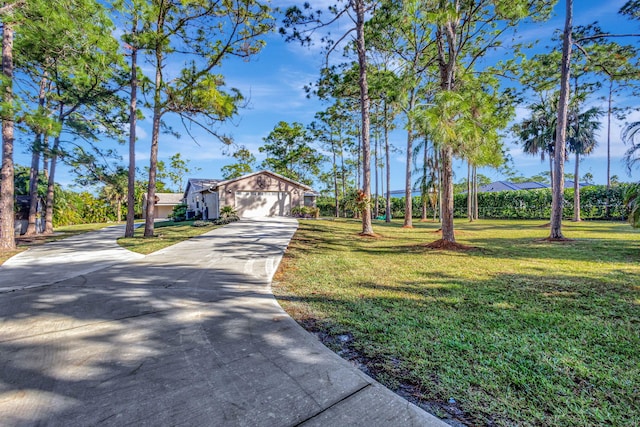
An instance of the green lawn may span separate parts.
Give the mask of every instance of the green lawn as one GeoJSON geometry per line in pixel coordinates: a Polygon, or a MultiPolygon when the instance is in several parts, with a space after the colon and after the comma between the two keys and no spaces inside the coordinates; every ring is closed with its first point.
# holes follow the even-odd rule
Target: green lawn
{"type": "Polygon", "coordinates": [[[147,238],[143,237],[144,231],[144,225],[135,229],[133,238],[119,238],[118,243],[120,246],[131,251],[146,255],[172,245],[212,230],[219,227],[212,224],[202,227],[192,227],[193,221],[188,221],[178,222],[166,221],[155,223],[154,226],[155,237],[151,238],[147,238]]]}
{"type": "Polygon", "coordinates": [[[532,425],[559,426],[614,425],[623,426],[640,425],[640,233],[624,223],[589,222],[565,223],[564,234],[575,241],[560,243],[542,241],[549,233],[541,221],[456,221],[457,241],[478,249],[456,252],[431,250],[420,245],[439,239],[436,223],[417,223],[415,229],[401,229],[401,222],[373,224],[379,238],[359,238],[360,222],[352,220],[302,221],[274,283],[274,292],[286,311],[344,357],[354,360],[384,384],[441,417],[453,417],[471,425],[532,425]]]}

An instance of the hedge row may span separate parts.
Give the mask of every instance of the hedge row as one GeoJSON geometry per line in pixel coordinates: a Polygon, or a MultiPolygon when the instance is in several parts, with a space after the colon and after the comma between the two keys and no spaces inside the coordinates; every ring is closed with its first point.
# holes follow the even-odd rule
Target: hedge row
{"type": "MultiPolygon", "coordinates": [[[[510,219],[549,219],[551,212],[551,202],[552,198],[551,189],[530,190],[478,193],[479,218],[510,219]]],[[[623,202],[625,193],[631,184],[620,184],[607,190],[605,186],[590,186],[581,189],[581,219],[591,220],[604,219],[623,220],[627,219],[628,211],[623,202]]],[[[456,217],[467,217],[467,194],[455,194],[454,199],[454,212],[456,217]]],[[[333,216],[335,210],[333,197],[320,197],[316,203],[322,216],[333,216]]],[[[564,193],[564,210],[563,215],[568,218],[573,217],[573,200],[574,192],[573,188],[567,188],[564,193]]],[[[391,204],[392,217],[404,217],[405,198],[391,198],[391,204]]],[[[422,210],[421,197],[414,197],[412,201],[414,217],[420,217],[422,210]]],[[[344,208],[349,203],[341,203],[341,216],[353,216],[353,211],[344,208]]],[[[385,203],[384,197],[379,199],[379,209],[380,215],[384,215],[385,203]]],[[[429,207],[427,211],[428,217],[433,217],[433,210],[429,207]]]]}

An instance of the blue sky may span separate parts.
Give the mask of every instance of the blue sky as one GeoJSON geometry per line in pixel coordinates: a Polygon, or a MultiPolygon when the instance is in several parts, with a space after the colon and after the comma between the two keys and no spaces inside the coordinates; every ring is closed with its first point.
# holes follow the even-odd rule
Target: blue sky
{"type": "MultiPolygon", "coordinates": [[[[264,139],[279,121],[309,123],[313,120],[314,114],[327,106],[315,99],[308,99],[303,87],[317,80],[324,59],[318,47],[306,48],[293,43],[287,44],[279,34],[271,34],[266,39],[266,47],[250,61],[228,60],[218,72],[224,75],[228,86],[240,89],[248,103],[231,122],[220,126],[219,131],[232,135],[237,144],[249,148],[260,161],[264,157],[258,150],[264,139]]],[[[222,144],[204,132],[193,129],[197,143],[190,138],[175,119],[168,115],[165,119],[183,135],[180,139],[169,135],[161,135],[159,147],[159,159],[167,161],[175,153],[180,152],[183,158],[190,160],[190,166],[201,169],[189,176],[204,178],[221,178],[220,167],[233,162],[223,152],[222,144]]],[[[587,24],[597,20],[604,29],[616,32],[637,29],[640,25],[626,21],[616,13],[625,0],[603,1],[582,0],[575,3],[575,25],[587,24]]],[[[512,166],[524,176],[531,176],[548,169],[548,162],[542,163],[538,157],[526,156],[509,135],[504,141],[514,162],[512,166]]],[[[600,145],[592,155],[581,162],[581,175],[587,172],[593,173],[596,183],[606,183],[606,126],[602,126],[599,137],[600,145]]],[[[525,40],[548,39],[554,30],[562,27],[564,19],[564,1],[556,9],[556,14],[550,21],[522,26],[518,31],[525,40]]],[[[612,131],[612,175],[618,175],[622,181],[640,180],[640,172],[629,177],[621,159],[625,149],[620,138],[621,122],[614,121],[612,131]]],[[[139,122],[136,155],[137,165],[141,169],[148,165],[151,134],[151,113],[145,112],[146,118],[139,122]]],[[[392,157],[392,190],[402,189],[404,184],[405,154],[397,151],[392,157]]],[[[391,135],[391,143],[402,151],[406,142],[406,135],[400,122],[397,130],[391,135]]],[[[58,181],[64,185],[72,184],[73,178],[63,165],[58,171],[58,181]]],[[[17,146],[15,163],[29,165],[29,159],[23,146],[17,146]]],[[[456,161],[456,182],[466,177],[466,166],[456,161]]],[[[505,179],[497,170],[485,169],[480,172],[494,180],[505,179]]],[[[622,94],[618,102],[640,106],[634,99],[622,94]]],[[[527,116],[526,106],[517,108],[517,120],[527,116]]],[[[120,146],[119,150],[122,154],[122,164],[127,164],[127,146],[120,146]]],[[[640,113],[635,112],[626,120],[633,121],[640,120],[640,113]]],[[[295,2],[274,1],[280,8],[295,2]]],[[[565,165],[566,171],[573,171],[573,161],[565,165]]],[[[323,0],[312,2],[314,6],[331,2],[323,0]]],[[[638,43],[638,39],[628,39],[627,43],[638,43]]],[[[605,101],[592,100],[598,104],[605,101]]]]}

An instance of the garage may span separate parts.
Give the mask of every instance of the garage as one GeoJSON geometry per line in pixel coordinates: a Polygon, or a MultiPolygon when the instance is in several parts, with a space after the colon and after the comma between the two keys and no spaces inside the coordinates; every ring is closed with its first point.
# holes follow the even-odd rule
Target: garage
{"type": "Polygon", "coordinates": [[[275,191],[235,191],[236,210],[239,216],[247,218],[255,217],[276,216],[286,216],[290,214],[291,208],[291,196],[289,192],[275,191]]]}

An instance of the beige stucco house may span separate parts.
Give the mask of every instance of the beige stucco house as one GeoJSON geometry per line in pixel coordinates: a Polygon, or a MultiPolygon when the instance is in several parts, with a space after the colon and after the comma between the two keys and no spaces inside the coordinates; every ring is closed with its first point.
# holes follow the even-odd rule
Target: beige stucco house
{"type": "MultiPolygon", "coordinates": [[[[164,219],[169,218],[169,215],[173,212],[173,208],[178,205],[182,204],[182,200],[183,196],[182,193],[156,193],[155,201],[155,206],[154,217],[158,219],[164,219]]],[[[146,218],[146,204],[147,196],[148,195],[144,194],[142,207],[143,211],[143,218],[146,218]]]]}
{"type": "Polygon", "coordinates": [[[315,194],[311,187],[269,171],[259,171],[229,180],[199,179],[189,179],[183,198],[188,207],[187,213],[188,217],[200,216],[204,219],[217,219],[222,206],[232,206],[240,217],[285,216],[291,215],[291,208],[298,206],[315,206],[315,194]]]}

